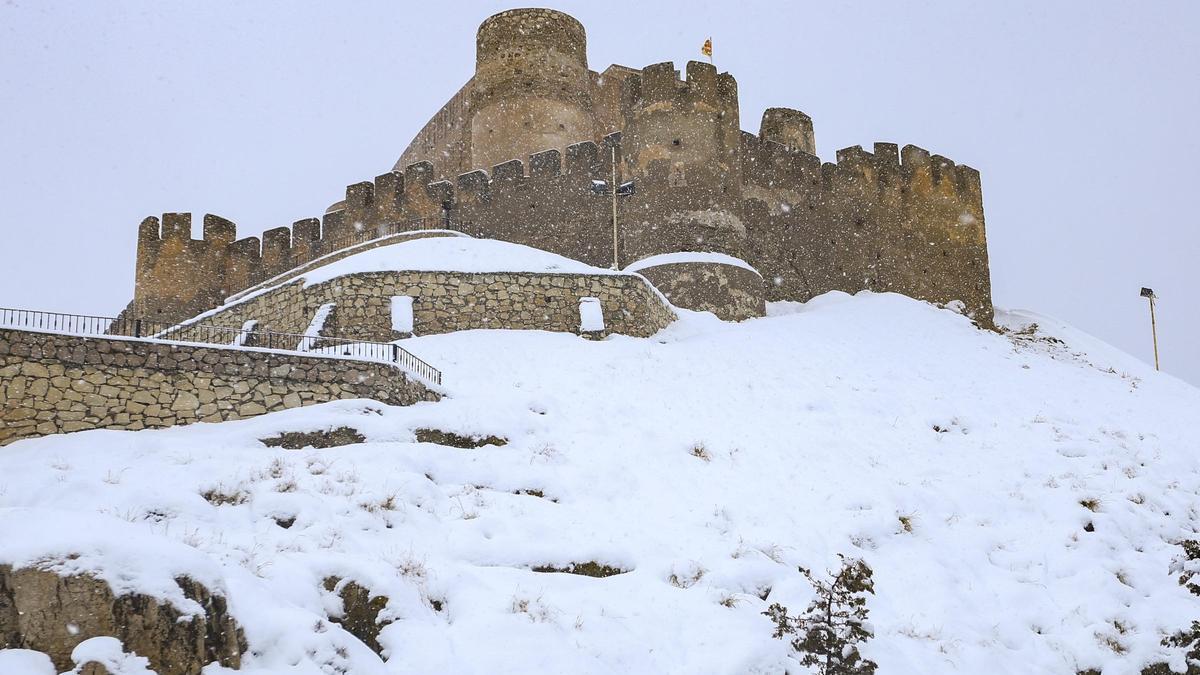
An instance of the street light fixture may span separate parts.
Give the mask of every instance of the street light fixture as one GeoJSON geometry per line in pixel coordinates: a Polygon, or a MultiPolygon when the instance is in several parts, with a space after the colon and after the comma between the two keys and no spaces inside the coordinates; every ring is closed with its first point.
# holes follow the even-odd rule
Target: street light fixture
{"type": "Polygon", "coordinates": [[[612,270],[619,270],[618,251],[619,231],[618,227],[617,204],[618,197],[625,197],[633,195],[635,191],[634,181],[629,181],[622,183],[618,183],[617,174],[617,167],[616,144],[610,142],[612,171],[611,181],[597,180],[592,180],[591,189],[595,194],[612,196],[612,219],[613,243],[612,270]]]}
{"type": "Polygon", "coordinates": [[[1156,295],[1151,288],[1142,287],[1139,295],[1148,299],[1150,308],[1155,365],[1156,371],[1160,370],[1159,363],[1159,359],[1156,330],[1155,305],[1156,295]]]}

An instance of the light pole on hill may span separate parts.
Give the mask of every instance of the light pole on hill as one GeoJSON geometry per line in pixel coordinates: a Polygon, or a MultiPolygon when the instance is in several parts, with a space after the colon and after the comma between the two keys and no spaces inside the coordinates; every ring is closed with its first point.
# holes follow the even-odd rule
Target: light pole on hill
{"type": "Polygon", "coordinates": [[[1140,293],[1141,297],[1148,298],[1149,302],[1152,329],[1152,333],[1154,352],[1155,367],[1157,372],[1159,369],[1159,359],[1156,330],[1155,307],[1156,296],[1153,290],[1149,288],[1143,287],[1140,293]]]}

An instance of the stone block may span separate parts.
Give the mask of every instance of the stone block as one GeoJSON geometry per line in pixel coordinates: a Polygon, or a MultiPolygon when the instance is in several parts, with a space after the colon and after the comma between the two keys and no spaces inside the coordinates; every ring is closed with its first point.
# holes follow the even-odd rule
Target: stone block
{"type": "Polygon", "coordinates": [[[196,395],[186,391],[182,391],[177,393],[170,406],[170,410],[178,412],[194,412],[200,405],[199,399],[196,395]]]}
{"type": "Polygon", "coordinates": [[[250,402],[241,405],[237,409],[238,414],[243,417],[248,417],[264,414],[268,411],[262,404],[255,402],[250,402]]]}
{"type": "Polygon", "coordinates": [[[20,367],[21,374],[29,377],[42,378],[48,378],[50,375],[48,368],[44,365],[40,363],[27,361],[22,363],[20,367]]]}

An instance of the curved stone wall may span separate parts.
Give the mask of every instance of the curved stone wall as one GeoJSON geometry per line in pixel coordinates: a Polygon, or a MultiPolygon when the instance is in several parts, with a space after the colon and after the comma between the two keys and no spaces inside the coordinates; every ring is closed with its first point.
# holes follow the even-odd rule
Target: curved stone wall
{"type": "Polygon", "coordinates": [[[759,274],[745,267],[721,263],[694,262],[677,262],[641,267],[636,271],[648,280],[676,306],[694,310],[713,312],[720,320],[737,321],[765,315],[764,281],[759,274]]]}
{"type": "Polygon", "coordinates": [[[530,147],[564,149],[567,145],[592,136],[591,79],[587,65],[585,30],[578,21],[564,13],[546,9],[514,9],[497,14],[482,22],[477,34],[477,65],[468,104],[470,158],[473,166],[489,167],[513,159],[525,159],[530,147]]]}
{"type": "Polygon", "coordinates": [[[302,280],[259,294],[186,324],[190,326],[216,326],[239,328],[248,320],[257,321],[260,330],[302,334],[319,306],[334,303],[339,337],[386,342],[405,336],[392,331],[391,297],[406,296],[413,297],[413,334],[426,335],[473,329],[527,329],[580,333],[579,300],[593,296],[600,301],[605,321],[604,335],[616,333],[640,337],[652,336],[677,318],[672,310],[643,278],[633,274],[591,275],[501,272],[485,273],[400,271],[352,274],[305,288],[302,280]]]}

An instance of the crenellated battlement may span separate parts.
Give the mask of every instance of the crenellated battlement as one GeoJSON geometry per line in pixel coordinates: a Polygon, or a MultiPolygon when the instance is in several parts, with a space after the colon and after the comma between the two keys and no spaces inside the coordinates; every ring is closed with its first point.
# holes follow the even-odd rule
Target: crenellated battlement
{"type": "Polygon", "coordinates": [[[736,80],[728,73],[719,73],[714,65],[696,61],[689,61],[686,67],[686,79],[680,79],[680,74],[671,61],[649,65],[624,80],[622,93],[626,106],[635,116],[666,110],[736,113],[738,105],[736,80]]]}
{"type": "Polygon", "coordinates": [[[800,186],[830,190],[856,189],[865,197],[882,194],[904,194],[910,198],[935,196],[955,200],[982,210],[982,191],[979,171],[965,165],[956,165],[954,161],[913,145],[905,145],[902,149],[895,143],[878,142],[873,145],[873,153],[857,145],[836,151],[836,161],[822,163],[817,156],[743,131],[742,136],[742,163],[745,181],[793,190],[800,186]]]}
{"type": "Polygon", "coordinates": [[[227,296],[307,265],[347,246],[395,232],[416,221],[537,247],[599,266],[621,265],[666,252],[717,252],[744,259],[764,275],[768,300],[805,300],[826,291],[889,290],[940,303],[961,300],[982,325],[992,318],[981,178],[977,170],[913,145],[886,143],[843,148],[828,162],[817,156],[812,117],[796,109],[775,106],[764,111],[757,134],[741,130],[736,78],[706,62],[689,61],[680,73],[672,62],[651,64],[639,70],[615,65],[599,73],[588,70],[585,29],[575,19],[555,10],[519,9],[502,12],[483,22],[477,34],[476,72],[418,134],[392,170],[346,186],[343,198],[321,215],[238,240],[234,223],[214,215],[204,216],[202,239],[191,239],[191,215],[170,213],[146,219],[139,227],[136,305],[146,314],[182,319],[214,305],[227,296]],[[610,188],[615,173],[618,182],[633,181],[637,191],[618,200],[615,243],[610,188]]]}

